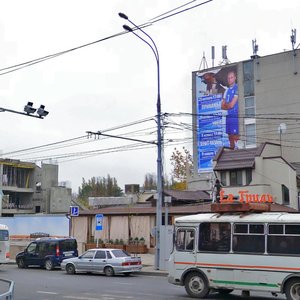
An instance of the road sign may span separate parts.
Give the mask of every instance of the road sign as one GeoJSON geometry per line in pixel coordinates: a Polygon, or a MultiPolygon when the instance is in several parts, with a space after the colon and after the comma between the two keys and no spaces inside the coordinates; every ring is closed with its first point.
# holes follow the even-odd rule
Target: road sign
{"type": "Polygon", "coordinates": [[[72,217],[76,217],[79,216],[79,206],[70,206],[70,214],[72,217]]]}
{"type": "Polygon", "coordinates": [[[103,228],[103,218],[104,218],[103,214],[97,214],[95,218],[96,224],[96,230],[102,230],[103,228]]]}

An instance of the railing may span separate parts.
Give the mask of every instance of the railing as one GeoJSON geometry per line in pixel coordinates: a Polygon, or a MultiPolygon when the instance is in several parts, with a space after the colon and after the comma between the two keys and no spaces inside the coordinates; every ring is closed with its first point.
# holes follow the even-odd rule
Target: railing
{"type": "Polygon", "coordinates": [[[25,204],[25,205],[22,204],[18,205],[14,203],[9,203],[7,204],[5,203],[2,205],[2,209],[14,209],[27,210],[31,210],[33,209],[33,205],[29,204],[25,204]]]}
{"type": "Polygon", "coordinates": [[[6,292],[2,294],[0,294],[0,300],[13,300],[14,298],[14,282],[9,280],[1,279],[0,278],[0,282],[8,283],[9,285],[9,290],[6,292]]]}

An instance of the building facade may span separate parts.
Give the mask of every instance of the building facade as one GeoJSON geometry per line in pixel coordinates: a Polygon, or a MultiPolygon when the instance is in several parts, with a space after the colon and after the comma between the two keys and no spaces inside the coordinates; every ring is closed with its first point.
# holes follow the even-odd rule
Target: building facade
{"type": "MultiPolygon", "coordinates": [[[[300,132],[298,128],[298,111],[300,111],[300,49],[292,51],[288,51],[262,57],[255,55],[248,60],[199,71],[192,72],[193,82],[193,143],[194,173],[189,180],[189,189],[212,190],[216,177],[213,161],[220,148],[227,147],[233,150],[243,149],[247,151],[257,147],[266,142],[279,144],[279,151],[277,147],[272,148],[280,158],[290,164],[300,163],[300,132]]],[[[280,176],[280,165],[270,173],[265,175],[265,169],[261,170],[264,176],[268,176],[279,186],[275,189],[281,190],[282,182],[286,179],[280,176]]],[[[298,190],[294,185],[296,178],[294,176],[292,185],[288,187],[291,199],[296,203],[298,190]]],[[[234,150],[230,155],[234,157],[234,150]]]]}
{"type": "Polygon", "coordinates": [[[16,214],[45,213],[67,213],[71,204],[71,189],[58,186],[58,166],[53,164],[42,164],[40,167],[33,163],[25,162],[17,160],[5,159],[0,159],[0,166],[0,188],[2,197],[1,206],[1,216],[12,216],[16,214]]]}

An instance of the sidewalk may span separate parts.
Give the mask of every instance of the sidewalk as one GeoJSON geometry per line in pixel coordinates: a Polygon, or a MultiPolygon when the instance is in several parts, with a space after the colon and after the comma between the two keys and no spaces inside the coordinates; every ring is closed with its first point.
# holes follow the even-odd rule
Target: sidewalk
{"type": "Polygon", "coordinates": [[[139,254],[136,256],[140,256],[142,261],[143,268],[142,268],[141,272],[137,273],[138,274],[144,275],[159,276],[165,276],[165,278],[168,274],[167,270],[156,270],[154,266],[155,256],[156,255],[152,254],[146,253],[148,254],[139,254]]]}

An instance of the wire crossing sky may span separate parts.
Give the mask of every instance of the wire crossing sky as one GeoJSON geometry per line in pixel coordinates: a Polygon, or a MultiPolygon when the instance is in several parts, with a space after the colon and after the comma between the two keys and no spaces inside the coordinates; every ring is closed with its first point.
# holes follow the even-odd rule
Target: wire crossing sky
{"type": "MultiPolygon", "coordinates": [[[[164,152],[165,172],[169,172],[168,160],[174,147],[184,146],[192,150],[192,92],[192,71],[197,71],[204,53],[211,67],[211,45],[216,47],[216,62],[221,61],[221,47],[227,44],[227,55],[231,62],[248,59],[252,54],[252,40],[256,39],[259,46],[258,55],[263,56],[291,49],[290,36],[292,28],[300,29],[299,20],[300,3],[296,0],[277,1],[243,0],[186,1],[178,0],[87,1],[77,0],[26,0],[3,1],[1,8],[3,13],[0,18],[0,76],[0,93],[1,107],[22,111],[28,100],[36,107],[43,104],[49,115],[43,120],[29,118],[1,112],[1,147],[2,157],[34,161],[55,162],[59,163],[59,181],[71,181],[75,193],[83,178],[109,175],[116,177],[121,188],[127,183],[143,183],[145,173],[156,173],[156,147],[112,138],[87,139],[87,131],[99,131],[121,136],[152,141],[156,139],[156,63],[150,50],[134,36],[123,31],[124,20],[119,18],[118,13],[123,12],[153,38],[159,50],[161,73],[161,100],[164,117],[164,152]]],[[[299,131],[299,114],[274,115],[271,110],[269,115],[257,116],[274,125],[275,132],[279,123],[285,122],[288,128],[285,139],[298,148],[299,142],[292,139],[292,133],[299,131]]],[[[262,139],[268,129],[262,127],[257,133],[257,140],[262,139]]],[[[280,137],[274,135],[274,143],[280,137]]]]}

